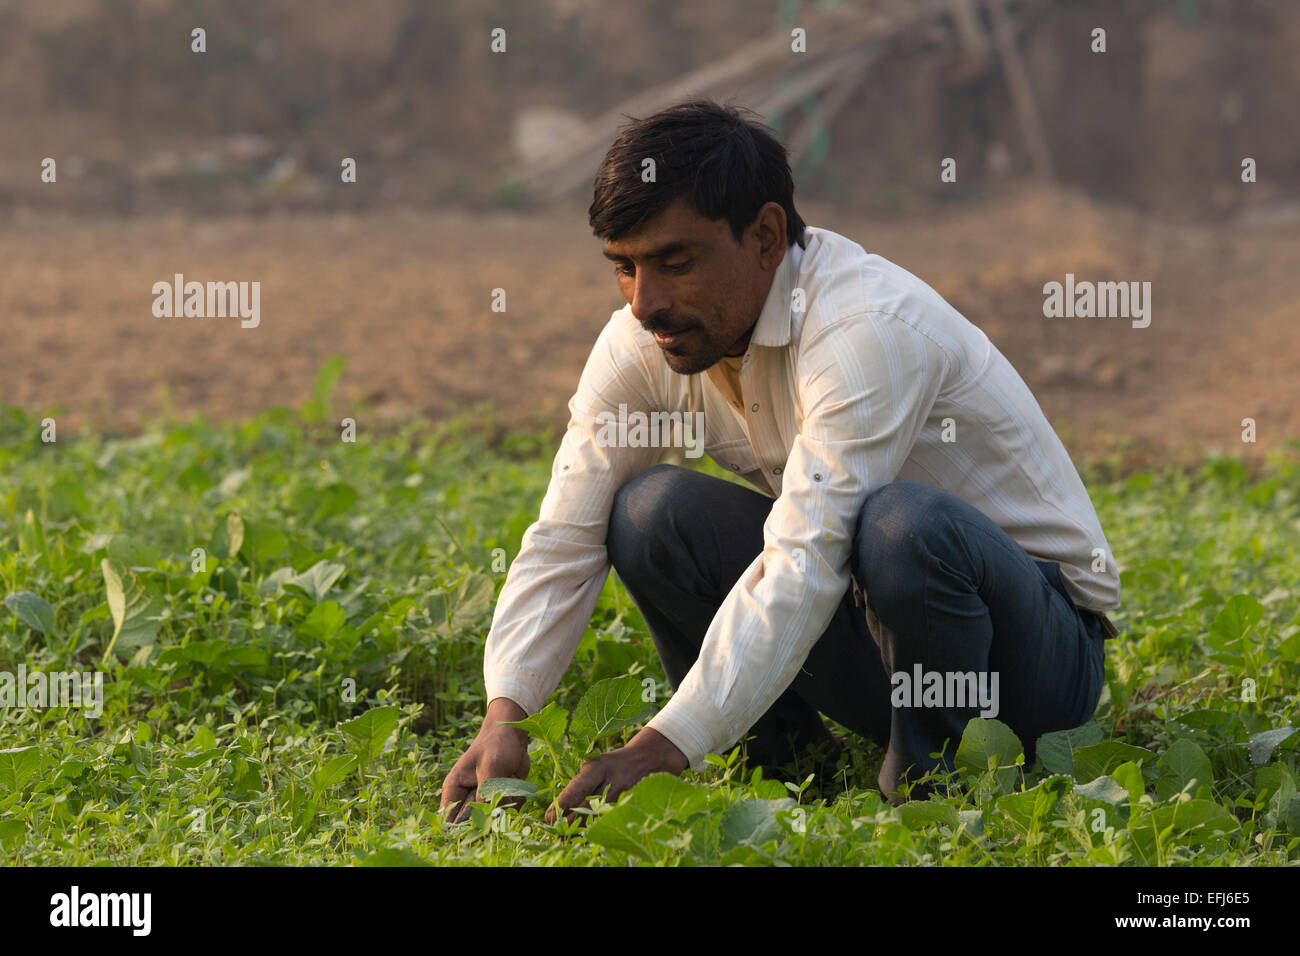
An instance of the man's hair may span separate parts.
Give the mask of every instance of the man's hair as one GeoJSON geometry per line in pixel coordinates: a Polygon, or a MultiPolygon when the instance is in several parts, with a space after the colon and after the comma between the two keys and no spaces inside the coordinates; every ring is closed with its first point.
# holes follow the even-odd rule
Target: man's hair
{"type": "Polygon", "coordinates": [[[740,108],[720,105],[707,99],[678,104],[625,126],[606,153],[594,181],[594,198],[589,210],[589,223],[598,238],[612,241],[634,231],[681,197],[705,219],[727,219],[737,243],[765,203],[776,202],[785,210],[788,244],[805,245],[805,223],[793,207],[793,179],[785,148],[765,125],[744,118],[740,108]],[[654,182],[643,182],[643,160],[654,160],[654,182]]]}

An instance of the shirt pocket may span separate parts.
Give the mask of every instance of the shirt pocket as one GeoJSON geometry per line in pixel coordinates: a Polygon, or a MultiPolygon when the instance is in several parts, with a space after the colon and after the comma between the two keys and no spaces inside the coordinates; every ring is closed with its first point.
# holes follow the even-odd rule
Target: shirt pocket
{"type": "Polygon", "coordinates": [[[728,471],[740,475],[748,474],[758,470],[758,462],[747,439],[741,439],[722,443],[706,450],[707,454],[721,467],[728,471]]]}

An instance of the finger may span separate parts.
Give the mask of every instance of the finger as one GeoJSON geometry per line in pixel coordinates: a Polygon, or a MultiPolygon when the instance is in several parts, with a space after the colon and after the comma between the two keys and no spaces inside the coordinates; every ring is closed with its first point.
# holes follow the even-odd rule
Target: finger
{"type": "Polygon", "coordinates": [[[582,797],[586,793],[587,781],[591,776],[591,767],[584,767],[576,776],[572,778],[563,791],[554,799],[544,815],[544,821],[549,824],[555,823],[560,813],[582,797]]]}
{"type": "Polygon", "coordinates": [[[573,808],[583,803],[585,799],[607,784],[606,769],[602,763],[591,763],[579,773],[556,799],[556,805],[560,811],[565,811],[565,818],[571,822],[580,815],[572,812],[573,808]]]}
{"type": "Polygon", "coordinates": [[[440,809],[462,802],[477,787],[477,781],[473,774],[467,774],[454,767],[444,781],[440,805],[440,809]]]}

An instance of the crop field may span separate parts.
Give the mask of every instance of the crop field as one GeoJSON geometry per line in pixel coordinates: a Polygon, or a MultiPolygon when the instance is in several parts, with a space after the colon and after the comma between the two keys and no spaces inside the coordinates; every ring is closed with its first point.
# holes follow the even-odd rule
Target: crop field
{"type": "Polygon", "coordinates": [[[1079,465],[1121,566],[1125,605],[1113,618],[1123,634],[1107,644],[1106,689],[1091,723],[1041,739],[1035,764],[1024,765],[1021,742],[997,719],[969,723],[947,795],[891,806],[874,787],[882,751],[853,736],[850,758],[828,779],[773,780],[747,769],[739,747],[700,773],[650,776],[613,804],[594,803],[582,821],[544,823],[544,810],[589,754],[620,744],[663,702],[643,699],[646,677],[667,688],[643,620],[613,575],[554,700],[530,721],[529,777],[485,787],[468,823],[452,825],[438,815],[440,784],[483,717],[482,650],[497,590],[547,487],[555,435],[489,436],[466,420],[341,439],[329,396],[341,368],[331,363],[302,407],[268,409],[238,426],[159,418],[137,437],[42,437],[42,421],[16,409],[0,410],[0,673],[21,674],[0,714],[0,855],[12,864],[917,865],[1279,865],[1300,861],[1300,460],[1294,443],[1257,470],[1224,456],[1191,467],[1117,476],[1079,465]],[[103,692],[70,699],[57,674],[74,674],[103,692]]]}

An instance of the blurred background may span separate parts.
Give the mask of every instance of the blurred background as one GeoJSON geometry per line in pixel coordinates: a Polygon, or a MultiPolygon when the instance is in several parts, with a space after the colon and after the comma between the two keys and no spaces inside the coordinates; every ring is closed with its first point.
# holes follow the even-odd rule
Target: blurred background
{"type": "Polygon", "coordinates": [[[1257,458],[1300,435],[1300,56],[1300,5],[1286,0],[713,0],[692,4],[598,0],[0,0],[0,403],[58,415],[60,430],[94,427],[129,432],[165,412],[239,420],[270,406],[299,404],[328,356],[348,361],[336,398],[364,429],[475,412],[494,429],[560,428],[590,346],[612,311],[625,304],[586,221],[591,175],[622,121],[699,94],[755,109],[778,131],[795,161],[797,205],[808,224],[836,230],[923,278],[993,339],[1028,382],[1071,451],[1134,466],[1215,449],[1257,458]],[[151,286],[178,273],[188,280],[261,282],[261,325],[243,330],[237,320],[155,318],[151,286]],[[1152,323],[1043,317],[1043,283],[1076,279],[1152,282],[1152,323]],[[1242,444],[1242,419],[1257,421],[1257,443],[1242,444]],[[340,180],[343,158],[356,160],[356,182],[340,180]],[[41,181],[44,158],[56,160],[57,180],[41,181]],[[204,29],[206,52],[192,52],[192,29],[204,29]],[[956,182],[940,180],[943,160],[955,160],[956,182]],[[1256,182],[1242,182],[1244,159],[1255,160],[1256,182]],[[506,312],[491,310],[496,288],[506,290],[506,312]],[[504,52],[493,52],[493,30],[504,30],[504,52]]]}

